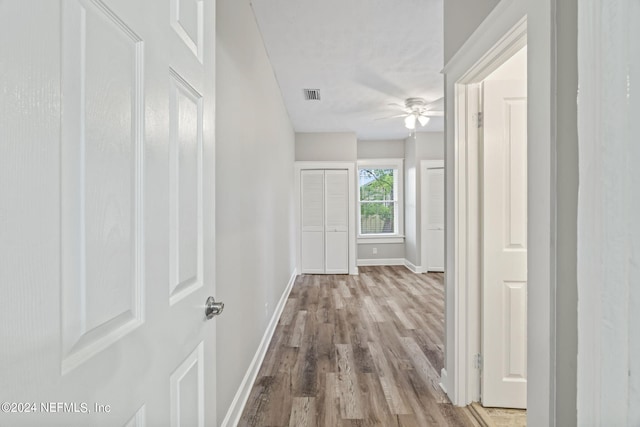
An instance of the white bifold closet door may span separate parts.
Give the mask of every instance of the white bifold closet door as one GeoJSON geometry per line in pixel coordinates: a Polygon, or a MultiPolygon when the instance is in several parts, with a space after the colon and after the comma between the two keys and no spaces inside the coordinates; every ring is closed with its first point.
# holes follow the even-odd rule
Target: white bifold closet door
{"type": "Polygon", "coordinates": [[[348,170],[302,170],[301,175],[301,241],[302,273],[319,274],[348,274],[348,216],[349,208],[348,185],[348,170]]]}

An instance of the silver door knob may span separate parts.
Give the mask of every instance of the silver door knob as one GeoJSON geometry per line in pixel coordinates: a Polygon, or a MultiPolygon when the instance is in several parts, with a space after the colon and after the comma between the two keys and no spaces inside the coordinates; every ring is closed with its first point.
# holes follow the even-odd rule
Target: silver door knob
{"type": "Polygon", "coordinates": [[[210,296],[206,301],[205,308],[205,314],[207,319],[211,319],[215,316],[220,315],[224,309],[224,303],[215,301],[214,297],[210,296]]]}

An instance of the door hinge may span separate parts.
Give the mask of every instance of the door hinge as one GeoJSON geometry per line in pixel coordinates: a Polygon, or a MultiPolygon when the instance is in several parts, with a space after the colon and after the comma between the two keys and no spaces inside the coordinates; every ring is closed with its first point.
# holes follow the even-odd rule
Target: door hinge
{"type": "Polygon", "coordinates": [[[484,123],[484,117],[483,112],[478,112],[477,115],[477,120],[478,128],[482,128],[484,123]]]}
{"type": "Polygon", "coordinates": [[[482,355],[478,353],[474,357],[474,367],[479,370],[482,370],[483,365],[482,364],[483,362],[482,355]]]}

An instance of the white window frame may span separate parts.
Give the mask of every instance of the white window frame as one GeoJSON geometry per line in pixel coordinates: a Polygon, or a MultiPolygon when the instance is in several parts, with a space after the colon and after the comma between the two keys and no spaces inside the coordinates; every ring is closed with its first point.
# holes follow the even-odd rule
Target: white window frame
{"type": "Polygon", "coordinates": [[[404,243],[404,203],[403,199],[404,191],[403,183],[404,179],[404,159],[368,159],[357,161],[357,177],[358,181],[357,188],[357,221],[358,243],[404,243]],[[395,229],[393,233],[361,234],[361,207],[359,183],[360,169],[392,169],[395,171],[394,176],[394,193],[395,197],[394,222],[395,229]]]}

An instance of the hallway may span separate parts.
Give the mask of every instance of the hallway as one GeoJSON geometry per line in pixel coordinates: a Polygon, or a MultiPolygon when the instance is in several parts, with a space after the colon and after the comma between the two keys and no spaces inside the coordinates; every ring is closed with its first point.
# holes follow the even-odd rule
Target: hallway
{"type": "Polygon", "coordinates": [[[322,276],[308,275],[299,276],[290,295],[241,419],[241,426],[448,426],[474,426],[465,409],[452,406],[438,384],[440,371],[443,366],[444,308],[443,274],[414,274],[403,267],[361,267],[359,276],[333,275],[322,276]]]}

